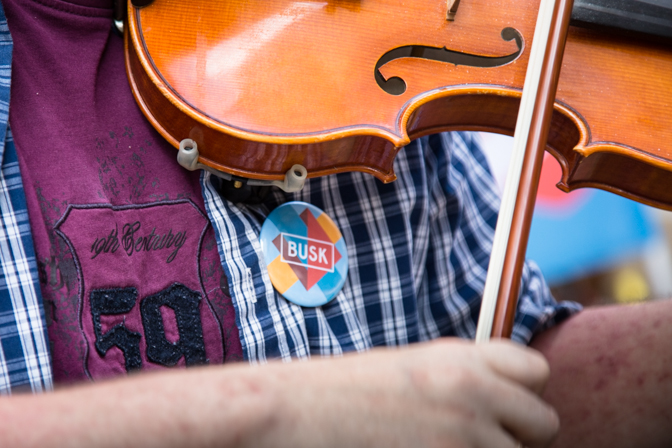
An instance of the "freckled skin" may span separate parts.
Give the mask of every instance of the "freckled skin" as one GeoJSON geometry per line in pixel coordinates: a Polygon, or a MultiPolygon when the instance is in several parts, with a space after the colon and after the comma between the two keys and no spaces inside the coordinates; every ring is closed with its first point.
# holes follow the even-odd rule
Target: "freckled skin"
{"type": "Polygon", "coordinates": [[[508,341],[496,341],[478,346],[452,338],[397,349],[383,348],[364,354],[349,354],[342,357],[290,363],[273,362],[264,366],[250,366],[242,363],[143,374],[69,388],[42,395],[18,395],[0,398],[0,446],[53,448],[200,447],[265,448],[386,448],[401,447],[424,448],[515,448],[519,439],[528,448],[544,448],[557,431],[558,423],[556,413],[537,397],[548,377],[548,365],[537,352],[508,341]]]}
{"type": "Polygon", "coordinates": [[[661,301],[642,305],[590,308],[535,339],[531,345],[546,355],[551,367],[551,375],[543,397],[557,409],[561,420],[561,432],[551,447],[556,448],[633,448],[664,448],[672,446],[672,344],[672,301],[661,301]]]}

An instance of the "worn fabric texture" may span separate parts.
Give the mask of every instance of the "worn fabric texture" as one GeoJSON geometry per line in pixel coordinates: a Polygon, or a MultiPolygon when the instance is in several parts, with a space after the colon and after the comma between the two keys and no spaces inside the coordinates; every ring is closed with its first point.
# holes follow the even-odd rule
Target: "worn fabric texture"
{"type": "Polygon", "coordinates": [[[3,2],[15,44],[10,122],[13,126],[36,250],[56,382],[109,377],[137,369],[154,370],[177,365],[215,363],[243,359],[232,305],[226,291],[226,281],[218,256],[213,229],[206,216],[197,173],[188,172],[175,163],[176,152],[150,126],[136,106],[125,76],[122,40],[111,28],[111,2],[90,2],[40,1],[8,0],[3,2]],[[183,309],[172,302],[176,287],[191,303],[183,309]],[[125,307],[117,305],[126,297],[120,291],[135,290],[125,307]]]}
{"type": "MultiPolygon", "coordinates": [[[[50,342],[54,379],[63,382],[102,378],[129,372],[245,359],[252,363],[367,350],[373,346],[406,344],[444,336],[474,337],[499,201],[485,160],[472,133],[441,134],[415,141],[400,152],[394,165],[399,180],[387,185],[364,173],[348,173],[310,180],[300,193],[287,194],[275,189],[262,205],[234,204],[221,198],[211,175],[186,172],[175,163],[175,151],[148,124],[133,101],[124,72],[122,40],[111,28],[112,0],[2,0],[15,44],[10,116],[29,211],[50,342]],[[319,308],[303,308],[288,302],[272,288],[261,255],[258,235],[265,216],[281,203],[297,199],[320,207],[337,223],[347,243],[350,268],[345,287],[333,301],[319,308]]],[[[574,303],[555,304],[538,269],[531,263],[525,269],[514,339],[522,342],[580,309],[574,303]]],[[[50,385],[48,365],[38,372],[38,380],[50,385]]],[[[0,334],[3,348],[18,345],[0,334]]],[[[39,336],[39,318],[27,327],[39,336]]],[[[17,360],[28,365],[32,355],[25,354],[17,360]]],[[[0,369],[0,389],[9,376],[0,369]]]]}

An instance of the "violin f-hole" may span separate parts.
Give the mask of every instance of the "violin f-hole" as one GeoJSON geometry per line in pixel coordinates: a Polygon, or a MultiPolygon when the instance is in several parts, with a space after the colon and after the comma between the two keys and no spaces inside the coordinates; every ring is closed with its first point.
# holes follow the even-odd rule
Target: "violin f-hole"
{"type": "Polygon", "coordinates": [[[417,45],[407,45],[390,50],[381,57],[376,64],[374,74],[377,84],[386,92],[392,95],[402,95],[406,90],[406,82],[399,77],[394,76],[386,80],[380,72],[380,67],[393,60],[404,58],[417,58],[443,62],[459,65],[486,68],[499,67],[518,59],[524,48],[524,41],[521,33],[512,27],[502,29],[501,36],[505,41],[515,40],[518,50],[512,54],[501,56],[483,56],[449,50],[445,47],[436,47],[417,45]]]}

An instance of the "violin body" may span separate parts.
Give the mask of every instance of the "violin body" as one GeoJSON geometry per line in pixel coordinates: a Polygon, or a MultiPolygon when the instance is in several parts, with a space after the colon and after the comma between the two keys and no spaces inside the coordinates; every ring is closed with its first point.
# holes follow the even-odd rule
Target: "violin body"
{"type": "MultiPolygon", "coordinates": [[[[137,9],[129,5],[126,32],[127,69],[132,90],[146,117],[175,148],[187,137],[197,142],[202,164],[242,178],[280,180],[295,163],[305,167],[310,177],[349,171],[369,172],[385,182],[394,181],[393,160],[399,149],[418,136],[449,130],[476,130],[513,134],[539,5],[537,0],[463,0],[454,21],[446,21],[446,0],[332,0],[194,1],[158,0],[148,7],[137,9]]],[[[599,187],[659,207],[672,209],[672,45],[664,41],[571,27],[566,47],[547,148],[559,161],[564,172],[558,186],[566,191],[585,186],[599,187]]]]}

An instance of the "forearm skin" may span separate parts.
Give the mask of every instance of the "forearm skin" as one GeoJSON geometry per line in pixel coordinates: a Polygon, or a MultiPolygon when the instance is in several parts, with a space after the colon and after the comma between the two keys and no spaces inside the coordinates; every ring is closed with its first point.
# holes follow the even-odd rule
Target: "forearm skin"
{"type": "Polygon", "coordinates": [[[559,326],[541,335],[533,341],[532,346],[544,354],[551,366],[551,375],[543,397],[558,411],[561,421],[561,429],[553,448],[658,448],[671,447],[672,441],[672,301],[667,300],[639,305],[588,308],[559,326]]]}
{"type": "Polygon", "coordinates": [[[237,366],[224,368],[205,368],[148,375],[62,389],[50,394],[38,395],[19,395],[0,399],[0,446],[16,447],[114,447],[253,446],[255,434],[261,433],[259,429],[269,424],[272,417],[273,396],[260,377],[258,368],[237,366]]]}

